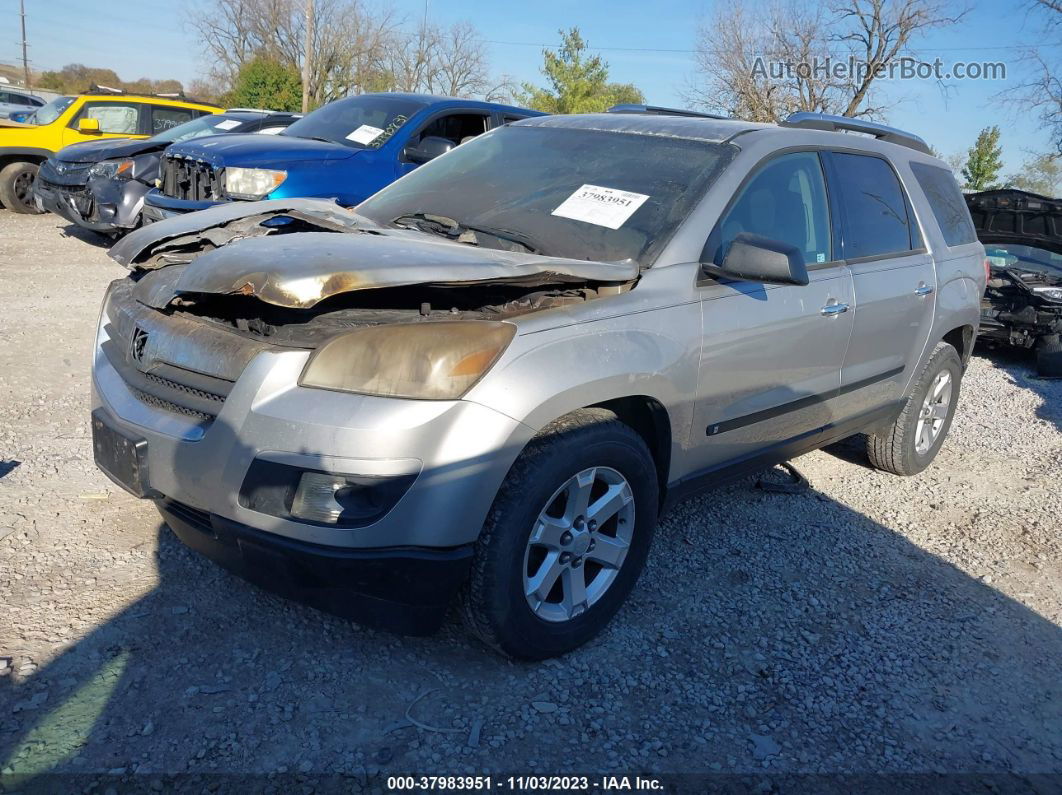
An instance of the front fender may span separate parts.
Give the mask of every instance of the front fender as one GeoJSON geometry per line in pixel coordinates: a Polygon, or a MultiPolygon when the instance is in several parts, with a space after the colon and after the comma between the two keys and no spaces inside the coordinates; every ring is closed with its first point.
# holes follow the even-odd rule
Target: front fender
{"type": "Polygon", "coordinates": [[[644,396],[654,399],[666,408],[672,432],[671,464],[683,461],[689,441],[700,354],[701,319],[699,303],[691,303],[680,306],[625,315],[518,336],[497,366],[464,399],[478,402],[516,419],[536,432],[556,419],[578,409],[623,397],[644,396]]]}

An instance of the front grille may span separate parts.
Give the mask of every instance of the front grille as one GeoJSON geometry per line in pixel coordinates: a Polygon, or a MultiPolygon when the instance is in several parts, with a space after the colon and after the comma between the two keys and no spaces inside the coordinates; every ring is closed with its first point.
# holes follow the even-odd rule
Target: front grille
{"type": "Polygon", "coordinates": [[[211,531],[212,527],[209,513],[177,501],[167,499],[162,504],[164,509],[183,521],[201,530],[211,531]]]}
{"type": "Polygon", "coordinates": [[[93,200],[85,185],[63,185],[54,183],[38,176],[43,187],[60,196],[73,206],[83,217],[92,214],[93,200]]]}
{"type": "Polygon", "coordinates": [[[154,408],[206,422],[216,419],[234,382],[195,372],[163,362],[149,361],[143,371],[132,359],[133,346],[128,339],[124,338],[114,324],[108,324],[105,328],[109,338],[101,345],[104,354],[130,390],[140,401],[154,408]]]}
{"type": "Polygon", "coordinates": [[[177,156],[167,155],[162,158],[160,169],[161,191],[164,195],[178,199],[199,201],[223,199],[220,181],[220,170],[205,162],[177,156]]]}
{"type": "Polygon", "coordinates": [[[52,157],[40,166],[38,177],[55,186],[84,186],[87,182],[88,171],[94,163],[80,163],[56,160],[52,157]]]}

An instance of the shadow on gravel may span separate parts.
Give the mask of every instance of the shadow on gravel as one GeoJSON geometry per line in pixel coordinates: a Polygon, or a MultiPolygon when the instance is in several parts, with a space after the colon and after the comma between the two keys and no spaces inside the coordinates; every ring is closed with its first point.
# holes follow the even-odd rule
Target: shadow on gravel
{"type": "Polygon", "coordinates": [[[75,224],[68,224],[60,229],[60,233],[67,237],[71,237],[100,248],[108,249],[114,245],[115,240],[105,234],[82,228],[75,224]]]}
{"type": "Polygon", "coordinates": [[[1047,379],[1037,375],[1036,357],[1034,352],[1014,347],[1001,346],[993,348],[978,348],[974,355],[987,359],[996,367],[1006,372],[1013,383],[1038,395],[1043,400],[1036,411],[1036,416],[1054,424],[1056,430],[1062,431],[1062,379],[1047,379]]]}
{"type": "MultiPolygon", "coordinates": [[[[1046,791],[1025,776],[1062,772],[1061,633],[1057,626],[883,526],[813,490],[787,496],[758,493],[748,481],[681,504],[661,523],[646,573],[628,604],[599,640],[559,661],[530,665],[507,662],[469,640],[453,618],[436,637],[413,639],[378,633],[265,594],[182,547],[163,524],[157,537],[158,587],[35,673],[0,679],[0,790],[19,783],[51,792],[83,783],[56,775],[108,774],[116,786],[147,786],[153,774],[205,776],[167,778],[167,786],[199,790],[221,772],[270,774],[270,779],[239,778],[240,787],[294,789],[298,774],[342,773],[347,791],[382,786],[385,772],[710,772],[777,775],[787,773],[924,773],[920,786],[964,789],[973,782],[952,774],[976,774],[1006,790],[1046,791]]],[[[860,789],[892,789],[892,778],[861,780],[860,789]]]]}

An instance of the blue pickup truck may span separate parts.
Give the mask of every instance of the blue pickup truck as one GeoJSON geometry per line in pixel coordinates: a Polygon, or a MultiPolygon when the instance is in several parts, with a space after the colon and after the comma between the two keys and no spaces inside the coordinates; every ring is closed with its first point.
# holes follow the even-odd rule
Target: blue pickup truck
{"type": "Polygon", "coordinates": [[[480,101],[402,93],[365,94],[333,102],[307,115],[276,136],[234,134],[174,144],[164,152],[156,188],[147,194],[143,211],[144,221],[152,221],[229,201],[305,197],[335,198],[340,205],[353,206],[418,166],[493,128],[540,113],[536,111],[480,101]]]}

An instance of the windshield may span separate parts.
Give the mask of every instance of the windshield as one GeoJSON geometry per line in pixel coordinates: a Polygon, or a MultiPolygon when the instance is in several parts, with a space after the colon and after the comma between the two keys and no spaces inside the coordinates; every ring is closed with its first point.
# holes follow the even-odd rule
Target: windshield
{"type": "Polygon", "coordinates": [[[247,122],[237,119],[220,114],[214,114],[200,117],[176,126],[154,136],[150,140],[158,142],[172,143],[205,136],[221,134],[236,130],[247,122]]]}
{"type": "Polygon", "coordinates": [[[1062,273],[1062,255],[1039,248],[1022,244],[985,244],[986,255],[992,265],[1001,268],[1013,268],[1055,275],[1062,273]]]}
{"type": "Polygon", "coordinates": [[[425,107],[425,103],[401,97],[364,95],[356,97],[335,101],[312,112],[286,129],[282,135],[325,140],[356,148],[379,148],[415,113],[425,107]]]}
{"type": "Polygon", "coordinates": [[[54,122],[73,101],[73,97],[64,96],[57,98],[38,108],[26,118],[25,123],[39,125],[45,125],[54,122]]]}
{"type": "Polygon", "coordinates": [[[359,205],[357,212],[379,223],[406,226],[409,216],[437,215],[469,228],[493,230],[545,255],[599,261],[635,260],[646,266],[683,221],[737,149],[731,145],[676,138],[574,129],[510,126],[490,132],[421,167],[359,205]]]}

